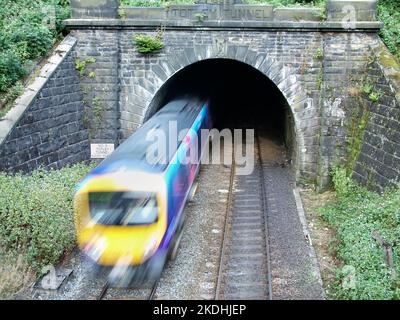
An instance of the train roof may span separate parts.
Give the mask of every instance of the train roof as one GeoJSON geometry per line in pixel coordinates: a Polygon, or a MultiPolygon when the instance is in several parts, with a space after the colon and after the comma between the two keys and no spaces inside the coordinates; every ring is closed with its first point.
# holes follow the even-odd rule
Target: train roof
{"type": "Polygon", "coordinates": [[[204,105],[204,102],[198,99],[190,98],[192,99],[182,99],[171,101],[161,109],[123,143],[108,157],[92,172],[92,174],[119,171],[122,167],[138,169],[149,172],[163,172],[166,168],[176,152],[177,148],[169,148],[170,143],[173,142],[175,146],[179,147],[180,143],[177,136],[182,130],[188,131],[193,124],[196,118],[204,105]],[[154,164],[148,163],[146,158],[147,150],[155,142],[147,138],[151,131],[156,129],[161,130],[165,133],[166,141],[165,156],[166,162],[154,164]],[[171,129],[169,123],[176,120],[177,134],[170,134],[171,129]]]}

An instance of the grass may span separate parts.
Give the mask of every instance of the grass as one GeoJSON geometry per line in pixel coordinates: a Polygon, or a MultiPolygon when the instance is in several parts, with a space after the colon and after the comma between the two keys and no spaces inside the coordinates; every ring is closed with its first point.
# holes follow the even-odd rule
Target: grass
{"type": "Polygon", "coordinates": [[[35,274],[29,265],[24,254],[23,253],[17,254],[8,253],[0,249],[0,299],[6,299],[10,297],[23,288],[32,283],[35,279],[35,274]]]}
{"type": "Polygon", "coordinates": [[[332,283],[335,283],[336,279],[335,270],[342,265],[335,255],[335,251],[331,249],[335,247],[335,233],[330,226],[321,216],[319,209],[327,203],[335,201],[336,195],[334,191],[330,190],[326,191],[323,193],[318,193],[312,189],[302,189],[301,192],[302,201],[306,212],[309,230],[311,234],[312,242],[314,248],[318,259],[321,276],[326,294],[328,297],[330,294],[332,283]]]}
{"type": "Polygon", "coordinates": [[[12,175],[0,172],[0,291],[0,298],[8,295],[18,289],[31,279],[40,274],[43,267],[49,265],[56,265],[64,255],[70,252],[75,247],[75,234],[73,212],[73,198],[75,186],[95,165],[78,164],[59,170],[44,171],[38,170],[29,175],[20,174],[12,175]]]}
{"type": "Polygon", "coordinates": [[[344,266],[336,270],[336,278],[330,292],[331,298],[336,299],[400,299],[400,282],[398,276],[400,272],[400,188],[392,189],[381,195],[371,191],[354,183],[343,168],[336,168],[333,172],[333,179],[337,195],[337,200],[323,207],[319,211],[324,219],[336,232],[335,251],[338,258],[342,261],[344,266]],[[375,231],[392,247],[394,270],[387,265],[383,248],[372,236],[375,231]],[[398,275],[393,278],[393,271],[398,275]]]}

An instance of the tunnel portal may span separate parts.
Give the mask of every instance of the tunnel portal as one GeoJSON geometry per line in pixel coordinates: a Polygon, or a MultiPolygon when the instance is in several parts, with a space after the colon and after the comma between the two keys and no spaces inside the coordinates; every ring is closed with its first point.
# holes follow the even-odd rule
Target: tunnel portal
{"type": "Polygon", "coordinates": [[[240,128],[252,128],[262,130],[272,139],[280,144],[285,145],[291,155],[293,151],[294,139],[294,127],[292,113],[285,98],[275,84],[262,73],[253,67],[238,61],[227,59],[210,59],[194,63],[183,69],[170,78],[158,91],[150,105],[146,117],[145,122],[168,102],[174,99],[185,96],[195,96],[209,100],[214,127],[220,130],[227,128],[233,129],[240,128]]]}

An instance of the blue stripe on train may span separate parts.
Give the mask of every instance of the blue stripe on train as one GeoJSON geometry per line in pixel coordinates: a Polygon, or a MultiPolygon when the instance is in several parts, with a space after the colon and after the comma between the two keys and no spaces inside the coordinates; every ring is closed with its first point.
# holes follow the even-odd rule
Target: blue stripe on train
{"type": "MultiPolygon", "coordinates": [[[[184,208],[186,200],[192,186],[199,164],[182,164],[178,161],[172,161],[165,173],[165,179],[167,186],[167,190],[168,198],[167,202],[168,212],[168,223],[167,230],[159,249],[167,249],[172,239],[184,208]]],[[[197,135],[199,144],[201,144],[201,151],[206,141],[201,141],[201,136],[200,132],[202,128],[208,128],[208,108],[205,104],[194,122],[188,134],[193,133],[197,135]]],[[[188,149],[186,143],[181,143],[173,160],[182,158],[186,153],[188,149]]],[[[198,163],[201,158],[200,152],[198,152],[198,163]]]]}

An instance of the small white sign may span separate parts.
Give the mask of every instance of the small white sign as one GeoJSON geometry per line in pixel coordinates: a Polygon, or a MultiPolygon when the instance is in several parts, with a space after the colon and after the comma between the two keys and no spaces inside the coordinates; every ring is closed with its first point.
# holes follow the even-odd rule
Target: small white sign
{"type": "Polygon", "coordinates": [[[114,144],[91,144],[91,158],[94,159],[103,159],[108,157],[114,150],[114,144]]]}

